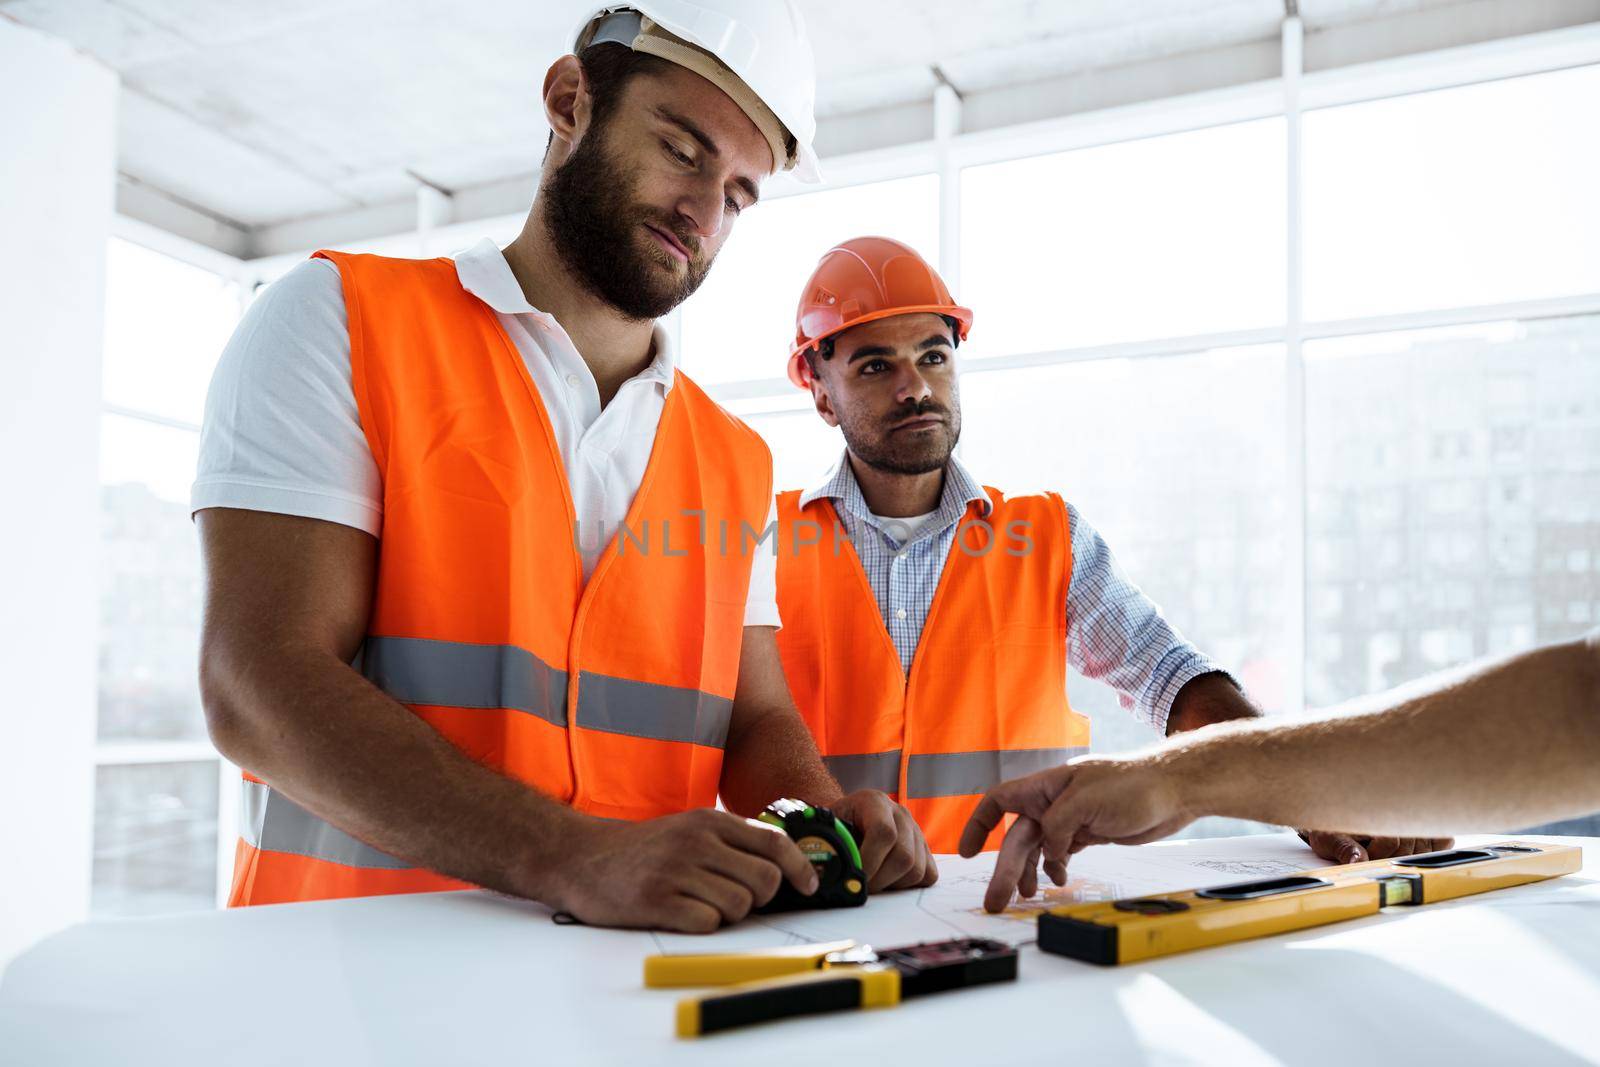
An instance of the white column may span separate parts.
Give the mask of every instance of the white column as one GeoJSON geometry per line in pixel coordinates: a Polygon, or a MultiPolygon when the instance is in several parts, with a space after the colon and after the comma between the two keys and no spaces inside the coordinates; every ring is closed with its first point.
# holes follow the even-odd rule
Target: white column
{"type": "Polygon", "coordinates": [[[5,517],[0,523],[0,674],[5,682],[0,733],[0,965],[50,933],[86,917],[89,904],[93,815],[92,753],[96,713],[99,511],[98,466],[104,273],[114,198],[116,75],[67,44],[0,18],[0,189],[0,325],[0,481],[5,517]]]}
{"type": "Polygon", "coordinates": [[[1285,531],[1287,545],[1285,605],[1289,615],[1286,634],[1287,676],[1285,711],[1295,714],[1305,709],[1307,562],[1307,456],[1305,369],[1302,343],[1303,305],[1301,130],[1300,91],[1303,68],[1303,27],[1298,15],[1289,15],[1282,24],[1283,91],[1286,126],[1286,237],[1285,291],[1286,405],[1287,508],[1285,531]]]}

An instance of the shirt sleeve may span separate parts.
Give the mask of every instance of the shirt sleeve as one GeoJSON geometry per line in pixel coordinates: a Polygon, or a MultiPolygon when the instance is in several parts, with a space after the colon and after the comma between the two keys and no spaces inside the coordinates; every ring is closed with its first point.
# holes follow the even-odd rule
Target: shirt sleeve
{"type": "Polygon", "coordinates": [[[1159,609],[1121,570],[1104,539],[1068,504],[1067,509],[1073,555],[1072,573],[1067,599],[1068,663],[1081,674],[1110,685],[1117,693],[1121,704],[1164,736],[1173,701],[1185,684],[1196,677],[1223,669],[1188,643],[1164,617],[1159,609]]]}
{"type": "MultiPolygon", "coordinates": [[[[772,552],[759,545],[754,553],[744,621],[744,626],[769,626],[781,628],[781,621],[776,599],[776,540],[774,539],[772,552]]],[[[768,514],[767,528],[774,528],[777,520],[775,499],[768,514]]]]}
{"type": "Polygon", "coordinates": [[[191,492],[191,512],[217,507],[273,512],[313,518],[347,525],[378,536],[382,520],[381,477],[362,429],[352,386],[350,346],[343,290],[336,265],[316,258],[297,265],[255,299],[223,351],[208,392],[200,440],[197,476],[191,492]]]}

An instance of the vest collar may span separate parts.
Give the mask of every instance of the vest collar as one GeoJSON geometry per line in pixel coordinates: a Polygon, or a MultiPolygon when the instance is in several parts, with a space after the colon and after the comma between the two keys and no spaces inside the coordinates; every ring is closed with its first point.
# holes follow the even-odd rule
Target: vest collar
{"type": "MultiPolygon", "coordinates": [[[[487,237],[453,257],[458,279],[463,289],[500,314],[529,317],[565,334],[556,317],[531,306],[499,246],[487,237]]],[[[672,387],[677,364],[676,352],[669,334],[658,321],[653,325],[652,336],[653,357],[650,364],[630,381],[646,380],[658,382],[666,393],[672,387]]]]}

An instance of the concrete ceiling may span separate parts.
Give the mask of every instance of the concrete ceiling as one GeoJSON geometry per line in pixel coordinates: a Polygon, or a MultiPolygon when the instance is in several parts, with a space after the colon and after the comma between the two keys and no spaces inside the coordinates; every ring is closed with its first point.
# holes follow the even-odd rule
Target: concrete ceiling
{"type": "MultiPolygon", "coordinates": [[[[115,70],[122,79],[119,166],[124,180],[244,233],[296,220],[346,214],[412,197],[421,181],[453,192],[534,173],[546,137],[537,97],[544,69],[560,53],[591,0],[273,0],[0,0],[0,14],[77,44],[115,70]]],[[[829,127],[859,113],[930,100],[937,66],[963,94],[1182,55],[1270,43],[1277,36],[1282,0],[801,0],[818,55],[820,145],[826,153],[829,127]]],[[[1487,0],[1300,0],[1309,38],[1358,23],[1441,15],[1447,9],[1481,8],[1487,0]]],[[[1600,0],[1545,0],[1557,21],[1600,16],[1600,0]]]]}

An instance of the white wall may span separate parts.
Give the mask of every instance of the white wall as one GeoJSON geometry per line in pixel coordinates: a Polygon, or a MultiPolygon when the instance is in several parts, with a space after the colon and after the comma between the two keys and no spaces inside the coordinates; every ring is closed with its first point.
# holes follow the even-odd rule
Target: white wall
{"type": "Polygon", "coordinates": [[[96,708],[98,452],[104,269],[114,196],[116,76],[62,42],[0,19],[0,172],[0,516],[0,875],[0,965],[52,931],[87,917],[89,897],[93,800],[92,754],[96,708]]]}

